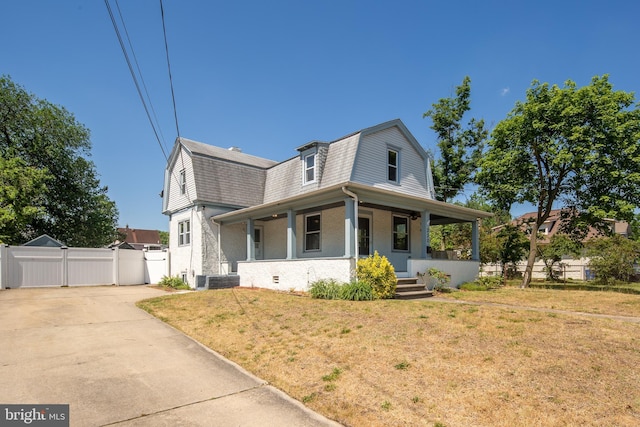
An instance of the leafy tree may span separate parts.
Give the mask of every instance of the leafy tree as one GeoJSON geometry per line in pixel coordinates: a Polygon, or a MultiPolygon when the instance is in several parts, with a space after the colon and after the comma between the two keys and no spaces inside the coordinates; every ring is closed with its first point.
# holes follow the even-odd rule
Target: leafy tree
{"type": "Polygon", "coordinates": [[[19,158],[6,159],[0,156],[0,242],[8,243],[20,241],[25,232],[32,223],[45,215],[44,208],[40,205],[46,190],[46,182],[49,177],[46,171],[26,166],[23,160],[19,158]]]}
{"type": "Polygon", "coordinates": [[[161,231],[159,229],[160,244],[168,246],[169,244],[169,232],[165,231],[161,231]]]}
{"type": "Polygon", "coordinates": [[[554,234],[550,239],[548,244],[537,246],[538,256],[544,261],[546,275],[548,280],[557,280],[557,278],[554,274],[554,266],[560,263],[565,255],[578,256],[583,246],[577,241],[564,234],[554,234]]]}
{"type": "Polygon", "coordinates": [[[640,242],[626,238],[617,234],[615,234],[610,237],[602,237],[589,242],[588,247],[587,254],[590,258],[589,266],[594,272],[597,280],[606,284],[610,284],[617,280],[628,282],[634,273],[634,265],[640,257],[640,242]]]}
{"type": "MultiPolygon", "coordinates": [[[[34,207],[26,212],[37,213],[23,218],[24,225],[14,222],[14,227],[19,226],[22,230],[7,236],[7,243],[18,244],[45,233],[71,246],[102,246],[114,241],[118,213],[115,204],[107,195],[107,187],[100,186],[93,162],[87,160],[91,146],[88,129],[76,121],[75,117],[64,108],[35,97],[16,84],[8,77],[0,76],[0,156],[7,162],[15,162],[16,167],[23,168],[32,182],[32,191],[27,191],[20,200],[13,199],[11,209],[18,211],[25,206],[34,207]],[[40,184],[46,181],[46,188],[40,184]]],[[[1,227],[11,226],[11,222],[4,222],[1,227]]],[[[25,183],[21,183],[26,190],[29,186],[25,183]]]]}
{"type": "Polygon", "coordinates": [[[503,268],[503,277],[507,278],[511,278],[515,277],[517,270],[517,264],[527,256],[527,250],[529,246],[529,240],[524,232],[517,226],[510,224],[505,224],[497,234],[497,250],[498,259],[503,268]]]}
{"type": "Polygon", "coordinates": [[[483,145],[488,133],[484,126],[484,121],[471,118],[466,127],[461,124],[463,117],[470,109],[470,78],[466,76],[461,85],[456,88],[456,98],[443,98],[433,105],[431,109],[424,113],[422,117],[430,117],[433,123],[431,127],[437,134],[440,157],[433,165],[433,176],[437,199],[446,202],[451,200],[463,190],[464,185],[470,182],[476,169],[483,150],[483,145]]]}
{"type": "MultiPolygon", "coordinates": [[[[561,204],[571,214],[566,218],[567,230],[586,232],[589,225],[605,228],[604,218],[631,220],[640,199],[640,109],[634,103],[634,94],[614,90],[606,75],[594,77],[588,86],[577,88],[574,82],[568,80],[562,88],[534,81],[526,96],[526,101],[517,103],[506,119],[496,126],[488,143],[489,148],[483,157],[476,178],[484,194],[501,208],[508,211],[514,202],[535,204],[537,212],[533,226],[536,231],[549,216],[554,205],[561,204]]],[[[530,251],[522,286],[529,285],[537,252],[537,239],[530,239],[530,251]]]]}

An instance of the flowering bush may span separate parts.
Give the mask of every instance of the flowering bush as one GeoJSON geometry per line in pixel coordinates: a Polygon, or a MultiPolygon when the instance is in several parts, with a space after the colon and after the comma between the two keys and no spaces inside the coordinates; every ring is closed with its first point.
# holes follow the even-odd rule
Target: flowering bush
{"type": "Polygon", "coordinates": [[[386,299],[393,298],[396,292],[397,280],[394,268],[385,256],[380,256],[376,250],[373,256],[358,260],[357,267],[357,273],[358,281],[364,281],[371,285],[373,296],[376,299],[386,299]]]}

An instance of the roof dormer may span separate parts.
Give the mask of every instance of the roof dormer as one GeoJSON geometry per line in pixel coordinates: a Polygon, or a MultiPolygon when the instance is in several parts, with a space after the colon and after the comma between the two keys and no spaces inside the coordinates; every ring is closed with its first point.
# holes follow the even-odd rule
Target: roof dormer
{"type": "Polygon", "coordinates": [[[302,172],[302,185],[314,184],[320,182],[326,160],[329,144],[329,143],[318,141],[312,141],[297,148],[300,153],[302,172]]]}

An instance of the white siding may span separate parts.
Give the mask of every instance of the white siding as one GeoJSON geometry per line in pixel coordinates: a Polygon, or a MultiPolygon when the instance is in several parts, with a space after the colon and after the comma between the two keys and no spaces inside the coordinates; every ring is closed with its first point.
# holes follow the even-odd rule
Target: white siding
{"type": "Polygon", "coordinates": [[[169,174],[168,179],[168,187],[165,192],[164,196],[169,198],[167,208],[168,211],[177,211],[185,208],[191,204],[197,197],[193,169],[192,160],[189,154],[182,148],[180,152],[176,157],[176,160],[167,172],[169,174]],[[184,169],[186,173],[186,190],[185,194],[181,194],[180,189],[180,173],[184,169]]]}
{"type": "Polygon", "coordinates": [[[426,169],[426,161],[396,127],[392,127],[367,135],[362,136],[359,144],[354,167],[352,181],[375,187],[420,197],[431,198],[427,182],[426,169]],[[399,184],[394,184],[387,180],[387,148],[396,149],[399,153],[399,184]]]}

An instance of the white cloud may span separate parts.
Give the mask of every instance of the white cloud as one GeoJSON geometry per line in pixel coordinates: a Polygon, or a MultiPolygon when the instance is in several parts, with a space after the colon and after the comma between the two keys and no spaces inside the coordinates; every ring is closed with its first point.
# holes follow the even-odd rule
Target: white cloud
{"type": "Polygon", "coordinates": [[[501,89],[501,96],[505,96],[510,92],[510,88],[508,87],[501,89]]]}

